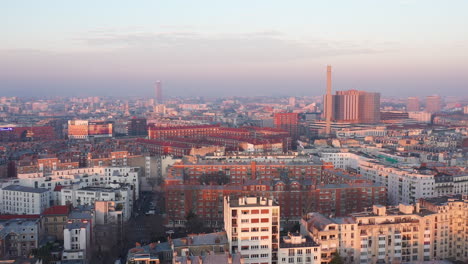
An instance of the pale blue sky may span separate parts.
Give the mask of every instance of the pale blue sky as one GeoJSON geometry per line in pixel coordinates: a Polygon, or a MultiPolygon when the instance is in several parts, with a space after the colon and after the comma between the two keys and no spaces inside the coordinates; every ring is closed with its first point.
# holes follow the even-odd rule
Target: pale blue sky
{"type": "Polygon", "coordinates": [[[385,95],[467,94],[468,73],[468,1],[380,0],[306,1],[265,1],[261,0],[239,1],[181,1],[177,0],[159,1],[46,1],[13,1],[2,1],[0,11],[0,93],[11,95],[54,93],[67,94],[92,94],[149,95],[153,92],[152,83],[159,78],[163,81],[165,93],[171,95],[244,95],[248,93],[255,95],[269,94],[282,95],[319,95],[324,91],[325,64],[332,64],[334,68],[334,90],[340,90],[353,88],[381,92],[385,95]]]}

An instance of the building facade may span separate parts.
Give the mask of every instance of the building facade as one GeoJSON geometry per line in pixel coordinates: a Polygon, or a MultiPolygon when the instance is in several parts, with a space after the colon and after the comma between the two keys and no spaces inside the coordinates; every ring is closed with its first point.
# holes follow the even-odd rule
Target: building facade
{"type": "Polygon", "coordinates": [[[231,253],[239,253],[245,259],[245,263],[278,263],[279,235],[280,211],[280,207],[274,203],[271,199],[255,197],[243,197],[236,199],[229,199],[229,197],[224,197],[224,224],[228,239],[231,253]]]}
{"type": "Polygon", "coordinates": [[[445,259],[450,258],[464,262],[468,261],[468,248],[467,235],[464,231],[467,225],[468,201],[467,197],[443,197],[422,199],[414,205],[401,204],[393,207],[374,205],[372,210],[354,214],[349,217],[341,218],[331,218],[318,213],[309,213],[302,223],[301,231],[311,236],[321,247],[322,263],[327,263],[331,261],[333,252],[337,252],[343,259],[345,263],[412,263],[445,259]]]}
{"type": "Polygon", "coordinates": [[[0,212],[3,214],[41,214],[44,210],[50,206],[50,197],[51,193],[48,189],[27,187],[18,185],[10,185],[0,189],[0,212]]]}
{"type": "Polygon", "coordinates": [[[79,260],[86,261],[90,257],[91,245],[91,231],[90,223],[85,220],[81,222],[68,222],[64,229],[64,249],[62,255],[62,261],[75,260],[79,260]]]}

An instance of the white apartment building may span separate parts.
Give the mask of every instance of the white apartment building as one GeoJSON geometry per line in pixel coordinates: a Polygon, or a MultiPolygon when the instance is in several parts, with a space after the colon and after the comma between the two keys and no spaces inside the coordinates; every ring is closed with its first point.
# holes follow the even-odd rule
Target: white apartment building
{"type": "Polygon", "coordinates": [[[224,223],[229,243],[229,248],[231,253],[237,253],[241,254],[246,263],[278,263],[280,208],[272,199],[256,197],[241,197],[237,199],[231,199],[225,196],[224,201],[224,223]]]}
{"type": "Polygon", "coordinates": [[[70,222],[65,226],[64,231],[64,249],[62,255],[62,260],[82,260],[86,261],[89,257],[91,244],[91,231],[90,223],[85,220],[81,222],[70,222]]]}
{"type": "Polygon", "coordinates": [[[419,111],[420,112],[408,112],[409,118],[421,122],[426,123],[430,123],[431,121],[432,115],[431,113],[419,111]]]}
{"type": "MultiPolygon", "coordinates": [[[[84,168],[61,170],[54,170],[49,175],[42,172],[18,174],[18,178],[5,181],[1,183],[1,186],[7,186],[12,184],[35,188],[45,188],[52,191],[58,186],[67,186],[71,185],[78,186],[79,188],[95,186],[98,187],[118,187],[119,184],[130,184],[133,191],[134,199],[139,199],[140,185],[139,178],[140,172],[138,167],[92,167],[90,168],[84,168]]],[[[51,196],[52,204],[60,204],[60,201],[55,200],[59,198],[51,196]]]]}
{"type": "Polygon", "coordinates": [[[375,183],[381,185],[386,186],[388,191],[388,200],[390,204],[408,203],[413,203],[422,198],[432,197],[436,196],[434,175],[417,173],[410,169],[405,169],[394,167],[381,163],[374,159],[368,158],[352,153],[322,153],[321,159],[326,162],[331,162],[335,167],[343,169],[354,169],[365,178],[371,180],[375,183]]]}
{"type": "Polygon", "coordinates": [[[320,245],[316,243],[308,236],[303,236],[300,234],[288,234],[288,235],[281,238],[281,239],[278,257],[278,263],[283,264],[321,264],[321,249],[320,245]]]}
{"type": "Polygon", "coordinates": [[[10,185],[0,189],[0,214],[41,214],[44,210],[50,206],[50,193],[51,193],[48,189],[40,188],[34,188],[17,185],[10,185]]]}
{"type": "Polygon", "coordinates": [[[114,207],[117,211],[121,211],[122,213],[123,221],[127,221],[130,219],[133,208],[133,203],[132,192],[129,187],[111,188],[97,187],[91,187],[79,188],[67,187],[61,189],[61,205],[71,204],[75,207],[79,205],[94,205],[96,201],[110,201],[115,202],[114,207]]]}
{"type": "Polygon", "coordinates": [[[336,136],[339,138],[355,138],[370,136],[385,136],[387,135],[387,131],[385,127],[375,127],[377,128],[369,129],[356,129],[346,128],[336,131],[336,136]]]}
{"type": "Polygon", "coordinates": [[[439,175],[435,176],[435,188],[436,196],[443,196],[461,194],[468,194],[468,171],[466,175],[454,175],[456,176],[448,175],[439,175]]]}

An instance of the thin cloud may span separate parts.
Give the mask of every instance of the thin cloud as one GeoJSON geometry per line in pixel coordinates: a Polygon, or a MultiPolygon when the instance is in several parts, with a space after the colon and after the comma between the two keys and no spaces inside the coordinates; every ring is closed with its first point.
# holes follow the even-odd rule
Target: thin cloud
{"type": "Polygon", "coordinates": [[[87,34],[75,39],[91,48],[110,48],[125,49],[144,48],[150,51],[162,48],[166,51],[177,52],[182,52],[186,49],[207,55],[211,53],[220,55],[224,51],[225,55],[236,54],[254,58],[271,56],[293,59],[307,57],[315,57],[380,53],[393,51],[395,46],[394,42],[356,42],[347,40],[305,39],[291,37],[281,31],[271,30],[230,34],[209,34],[186,30],[174,31],[149,32],[140,30],[130,31],[111,29],[107,31],[102,29],[87,32],[87,34]]]}

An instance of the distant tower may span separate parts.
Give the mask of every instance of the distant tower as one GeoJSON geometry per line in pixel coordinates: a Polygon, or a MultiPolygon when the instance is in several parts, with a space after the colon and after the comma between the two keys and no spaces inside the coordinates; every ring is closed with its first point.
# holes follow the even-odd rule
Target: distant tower
{"type": "Polygon", "coordinates": [[[331,134],[331,122],[333,113],[332,86],[332,79],[331,72],[332,74],[332,69],[330,65],[328,65],[327,68],[327,92],[324,99],[324,111],[326,122],[326,134],[329,135],[331,134]]]}
{"type": "Polygon", "coordinates": [[[126,116],[130,116],[129,108],[129,104],[127,101],[124,108],[125,110],[124,115],[126,116]]]}
{"type": "Polygon", "coordinates": [[[155,89],[156,99],[156,104],[162,104],[163,100],[162,95],[162,90],[161,81],[158,80],[156,83],[155,89]]]}
{"type": "Polygon", "coordinates": [[[296,103],[296,98],[294,97],[290,97],[289,100],[289,105],[293,107],[295,107],[296,103]]]}
{"type": "Polygon", "coordinates": [[[427,96],[426,99],[426,109],[425,107],[426,112],[433,113],[441,111],[442,106],[441,97],[436,95],[437,96],[427,96]]]}
{"type": "Polygon", "coordinates": [[[408,97],[407,102],[407,109],[406,107],[407,112],[415,112],[420,111],[420,107],[419,98],[417,97],[408,97]]]}

